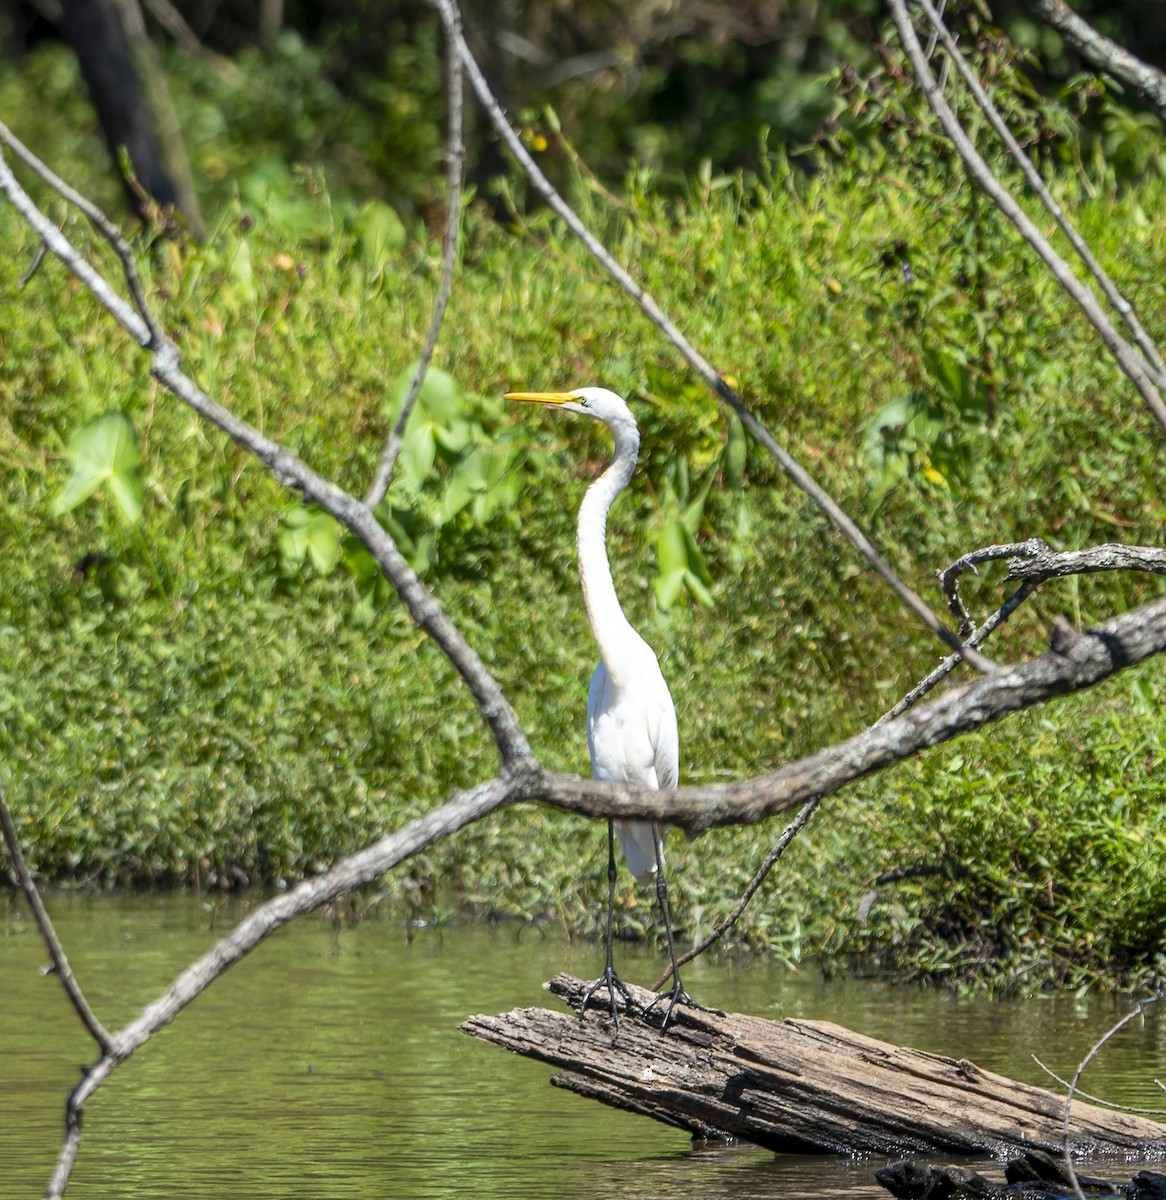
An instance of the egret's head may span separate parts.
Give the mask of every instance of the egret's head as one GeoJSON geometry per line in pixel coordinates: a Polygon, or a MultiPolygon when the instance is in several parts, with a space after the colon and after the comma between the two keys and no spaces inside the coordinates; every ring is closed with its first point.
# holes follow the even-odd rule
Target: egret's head
{"type": "Polygon", "coordinates": [[[607,389],[598,387],[585,387],[566,392],[512,392],[505,395],[508,400],[545,405],[591,417],[601,421],[614,431],[618,426],[635,426],[634,418],[625,401],[617,394],[607,389]]]}

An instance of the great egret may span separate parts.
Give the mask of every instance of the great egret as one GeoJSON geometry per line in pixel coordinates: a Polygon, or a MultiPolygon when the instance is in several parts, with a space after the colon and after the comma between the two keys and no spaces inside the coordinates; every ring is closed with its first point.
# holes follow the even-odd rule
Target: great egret
{"type": "MultiPolygon", "coordinates": [[[[597,419],[607,426],[614,439],[614,458],[599,479],[587,490],[579,510],[577,533],[578,564],[585,606],[600,655],[588,692],[587,731],[594,779],[634,783],[657,789],[677,786],[679,767],[679,740],[674,703],[653,650],[626,619],[615,590],[606,549],[606,519],[613,502],[631,478],[637,462],[640,441],[637,423],[625,401],[611,390],[587,386],[568,392],[507,392],[507,400],[539,404],[597,419]]],[[[604,974],[589,987],[579,1011],[582,1018],[595,991],[607,988],[613,1022],[618,1027],[617,990],[633,1008],[632,996],[613,968],[612,927],[616,873],[613,830],[617,833],[631,872],[643,884],[656,875],[657,893],[664,919],[673,974],[673,987],[648,1005],[667,999],[664,1029],[678,1001],[696,1006],[681,985],[675,954],[664,873],[663,830],[655,822],[608,821],[608,902],[604,974]]]]}

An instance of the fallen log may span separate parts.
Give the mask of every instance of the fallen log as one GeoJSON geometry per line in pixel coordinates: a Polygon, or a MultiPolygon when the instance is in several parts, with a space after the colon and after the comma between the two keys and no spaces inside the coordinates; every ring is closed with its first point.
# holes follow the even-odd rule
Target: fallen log
{"type": "MultiPolygon", "coordinates": [[[[571,1007],[570,1013],[525,1007],[499,1016],[472,1016],[461,1025],[463,1032],[563,1069],[550,1082],[615,1107],[646,1115],[699,1137],[740,1138],[777,1152],[813,1152],[998,1156],[1035,1149],[1056,1153],[1061,1145],[1064,1097],[988,1072],[973,1063],[878,1041],[829,1022],[788,1018],[780,1021],[677,1007],[667,1033],[660,1033],[660,1014],[623,1010],[617,1032],[605,1008],[590,1009],[582,1022],[575,1013],[587,984],[571,976],[560,974],[543,986],[571,1007]]],[[[1166,1127],[1137,1115],[1108,1110],[1073,1100],[1068,1129],[1073,1154],[1160,1157],[1166,1153],[1166,1127]]],[[[631,987],[641,1009],[652,993],[631,987]]]]}

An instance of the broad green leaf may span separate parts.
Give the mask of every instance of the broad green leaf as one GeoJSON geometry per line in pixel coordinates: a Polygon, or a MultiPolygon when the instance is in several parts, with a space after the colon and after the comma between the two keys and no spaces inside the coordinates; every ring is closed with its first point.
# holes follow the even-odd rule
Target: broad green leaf
{"type": "Polygon", "coordinates": [[[405,228],[396,210],[383,202],[374,200],[363,207],[355,219],[354,225],[359,237],[361,256],[366,264],[375,268],[381,267],[385,259],[399,252],[404,246],[407,236],[405,228]]]}
{"type": "Polygon", "coordinates": [[[103,484],[107,484],[123,517],[130,523],[136,522],[141,514],[144,489],[140,466],[140,449],[132,422],[125,412],[113,411],[93,419],[77,429],[70,439],[67,451],[72,463],[72,474],[54,503],[53,510],[56,515],[61,515],[77,507],[95,493],[103,484]]]}
{"type": "Polygon", "coordinates": [[[715,603],[714,597],[705,580],[692,571],[686,571],[683,580],[685,586],[698,602],[707,607],[713,607],[715,603]]]}
{"type": "MultiPolygon", "coordinates": [[[[687,567],[688,571],[702,583],[706,589],[712,587],[712,579],[707,567],[703,553],[700,549],[691,530],[684,526],[683,532],[685,540],[687,567]]],[[[712,602],[711,593],[708,593],[709,597],[708,604],[712,602]]]]}
{"type": "Polygon", "coordinates": [[[432,428],[428,423],[416,422],[408,427],[402,445],[398,463],[404,482],[416,490],[420,489],[432,469],[436,455],[436,442],[432,428]]]}
{"type": "MultiPolygon", "coordinates": [[[[463,401],[461,389],[452,376],[436,367],[431,366],[427,369],[418,397],[417,406],[425,411],[431,418],[447,425],[456,420],[464,420],[463,401]]],[[[398,414],[411,387],[418,363],[412,363],[398,378],[391,391],[386,404],[386,410],[393,415],[398,414]]]]}
{"type": "Polygon", "coordinates": [[[658,536],[657,543],[658,568],[660,576],[666,576],[687,569],[688,561],[686,530],[679,518],[675,517],[665,522],[658,536]]]}
{"type": "Polygon", "coordinates": [[[340,556],[340,539],[339,528],[332,517],[317,506],[297,506],[284,515],[278,539],[281,559],[286,567],[299,568],[307,558],[320,573],[328,574],[334,568],[340,556]]]}
{"type": "Polygon", "coordinates": [[[668,610],[674,605],[684,586],[686,571],[682,569],[660,574],[654,580],[654,589],[658,607],[662,610],[668,610]]]}
{"type": "Polygon", "coordinates": [[[479,490],[465,473],[458,471],[450,478],[441,502],[440,515],[442,523],[447,522],[470,503],[479,490]]]}

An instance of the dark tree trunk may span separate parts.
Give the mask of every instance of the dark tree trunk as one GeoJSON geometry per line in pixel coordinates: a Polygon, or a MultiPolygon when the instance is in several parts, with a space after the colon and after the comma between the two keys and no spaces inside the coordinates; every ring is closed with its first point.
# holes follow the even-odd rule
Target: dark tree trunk
{"type": "MultiPolygon", "coordinates": [[[[61,32],[74,50],[110,151],[117,163],[121,146],[125,148],[139,184],[159,206],[178,207],[178,194],[165,166],[165,159],[135,67],[131,46],[114,0],[61,0],[61,32]]],[[[143,220],[149,220],[149,205],[123,177],[128,202],[143,220]]]]}

